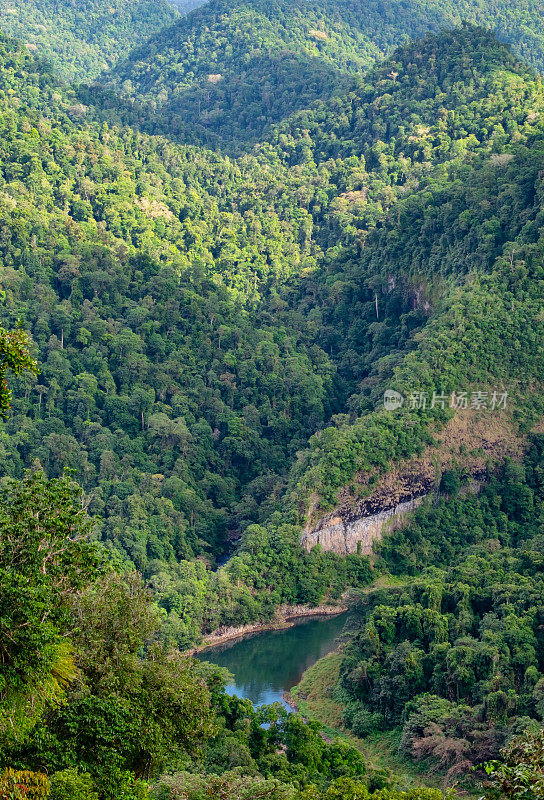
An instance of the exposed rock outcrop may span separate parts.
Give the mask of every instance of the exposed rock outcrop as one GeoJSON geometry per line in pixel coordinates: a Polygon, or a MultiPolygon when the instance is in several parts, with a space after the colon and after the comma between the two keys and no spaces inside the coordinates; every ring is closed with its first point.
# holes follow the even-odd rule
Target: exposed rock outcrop
{"type": "Polygon", "coordinates": [[[358,551],[367,555],[371,553],[373,543],[389,531],[401,527],[423,499],[437,491],[441,476],[446,469],[457,468],[472,475],[472,482],[463,489],[467,491],[479,491],[479,481],[493,464],[502,462],[506,457],[519,458],[523,449],[523,441],[510,419],[503,415],[492,415],[468,409],[456,414],[436,437],[435,445],[426,447],[421,455],[397,463],[379,477],[370,492],[371,473],[358,473],[351,484],[338,492],[338,503],[334,511],[320,515],[318,496],[308,510],[306,525],[301,537],[301,543],[308,551],[318,543],[326,551],[332,551],[344,555],[358,551]]]}
{"type": "Polygon", "coordinates": [[[364,555],[370,555],[373,542],[381,538],[385,532],[403,524],[407,515],[411,512],[422,502],[426,495],[422,495],[396,504],[392,508],[384,509],[368,516],[362,516],[351,518],[338,516],[324,517],[316,528],[312,530],[305,530],[301,538],[301,545],[309,551],[318,543],[324,551],[331,551],[343,555],[359,552],[364,555]]]}

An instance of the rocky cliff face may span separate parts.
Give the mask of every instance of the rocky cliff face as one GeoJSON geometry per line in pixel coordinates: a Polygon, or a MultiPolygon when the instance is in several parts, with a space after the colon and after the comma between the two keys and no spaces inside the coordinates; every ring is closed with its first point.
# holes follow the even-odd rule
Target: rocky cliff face
{"type": "Polygon", "coordinates": [[[314,529],[306,530],[302,533],[301,542],[302,546],[309,551],[318,543],[324,551],[331,551],[343,555],[359,552],[364,555],[370,555],[373,542],[379,539],[388,531],[400,526],[405,522],[406,518],[424,499],[428,495],[423,495],[398,503],[391,508],[383,509],[367,516],[353,517],[332,516],[324,517],[314,529]]]}
{"type": "Polygon", "coordinates": [[[485,479],[487,471],[493,464],[502,462],[506,457],[519,458],[523,448],[523,442],[510,420],[503,416],[466,409],[457,413],[437,436],[434,445],[426,448],[420,456],[399,462],[381,476],[369,493],[369,475],[360,473],[355,477],[356,491],[353,486],[346,487],[338,493],[338,504],[333,512],[321,514],[318,496],[308,510],[305,528],[301,537],[301,544],[308,550],[318,544],[326,551],[332,551],[343,555],[359,551],[363,554],[371,554],[373,542],[379,539],[388,531],[402,526],[413,510],[436,491],[444,470],[454,467],[472,475],[472,480],[463,491],[478,491],[480,479],[485,479]]]}

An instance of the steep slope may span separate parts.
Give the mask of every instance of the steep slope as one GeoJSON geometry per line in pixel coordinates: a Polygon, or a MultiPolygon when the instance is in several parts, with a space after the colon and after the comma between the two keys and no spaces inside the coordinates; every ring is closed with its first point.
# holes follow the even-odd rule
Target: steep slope
{"type": "Polygon", "coordinates": [[[377,59],[407,39],[468,21],[492,28],[500,38],[513,44],[517,52],[530,64],[541,70],[544,65],[544,18],[540,1],[528,0],[522,5],[508,1],[468,3],[463,0],[435,3],[414,0],[384,4],[375,0],[363,3],[352,0],[326,0],[320,3],[309,0],[240,0],[234,3],[215,0],[152,38],[101,79],[104,85],[125,99],[127,117],[153,131],[169,132],[186,140],[236,147],[243,141],[258,139],[269,126],[301,108],[307,108],[313,100],[341,93],[377,59]]]}
{"type": "MultiPolygon", "coordinates": [[[[304,303],[307,313],[320,315],[321,345],[329,352],[347,386],[358,387],[346,403],[347,415],[311,440],[311,450],[300,460],[291,481],[295,496],[308,511],[307,524],[310,529],[326,508],[334,508],[339,498],[349,517],[359,504],[379,510],[380,483],[390,461],[417,456],[450,417],[452,392],[468,392],[468,406],[473,402],[472,392],[483,391],[488,407],[494,392],[510,391],[509,410],[502,415],[474,405],[483,415],[478,425],[502,424],[504,436],[496,439],[500,451],[513,418],[527,427],[541,410],[540,382],[544,376],[540,342],[542,189],[540,177],[543,156],[541,88],[498,48],[489,47],[489,40],[469,29],[398,50],[378,86],[336,102],[332,116],[326,105],[296,117],[278,133],[278,142],[291,164],[300,159],[310,164],[329,158],[367,167],[374,180],[357,171],[333,205],[326,225],[320,225],[330,258],[323,275],[313,274],[304,303]],[[384,390],[398,390],[406,401],[395,413],[383,408],[384,390]],[[436,62],[436,72],[423,78],[423,64],[436,62]],[[433,393],[444,398],[431,409],[433,393]],[[342,230],[348,235],[340,246],[342,230]]],[[[484,442],[474,418],[472,444],[464,442],[465,457],[456,456],[468,469],[471,449],[481,451],[484,442]]],[[[431,488],[436,481],[430,448],[431,488]]],[[[391,503],[399,502],[393,486],[391,503]]],[[[441,463],[440,447],[433,460],[441,463]]]]}
{"type": "Polygon", "coordinates": [[[34,331],[42,373],[37,385],[21,384],[3,440],[2,471],[17,475],[37,458],[51,476],[69,466],[85,488],[94,492],[93,509],[104,517],[104,537],[115,542],[145,571],[150,558],[170,560],[219,545],[237,517],[256,514],[257,498],[274,495],[292,454],[329,414],[330,366],[325,354],[313,345],[303,321],[291,322],[277,291],[290,275],[302,267],[312,248],[306,241],[312,220],[291,201],[269,199],[266,192],[274,190],[274,174],[251,158],[239,165],[205,152],[85,122],[85,110],[21,50],[2,43],[1,181],[2,287],[7,292],[3,316],[14,323],[19,317],[34,331]],[[248,505],[237,506],[249,488],[248,505]]]}
{"type": "Polygon", "coordinates": [[[350,729],[381,753],[389,748],[414,762],[422,770],[469,789],[473,767],[498,754],[515,733],[541,729],[543,717],[542,573],[544,358],[543,340],[544,266],[542,89],[484,35],[466,29],[403,48],[365,90],[296,116],[277,131],[285,163],[309,170],[326,160],[333,175],[340,166],[353,168],[327,222],[320,225],[326,265],[303,284],[305,313],[320,321],[321,343],[349,385],[359,384],[332,426],[314,436],[290,477],[291,502],[306,525],[305,544],[359,552],[373,535],[387,533],[371,554],[377,570],[394,575],[374,591],[360,593],[364,625],[342,653],[338,686],[330,687],[322,704],[340,700],[334,711],[350,729]],[[400,512],[399,501],[410,502],[412,515],[395,531],[390,512],[400,512]],[[395,390],[405,398],[403,408],[384,409],[384,391],[395,390]]]}
{"type": "Polygon", "coordinates": [[[71,0],[0,0],[0,29],[12,36],[22,40],[30,51],[48,60],[61,75],[71,80],[91,80],[101,72],[113,66],[121,55],[162,28],[172,23],[179,14],[166,0],[86,0],[77,3],[71,0]]]}
{"type": "MultiPolygon", "coordinates": [[[[5,324],[21,321],[34,335],[42,371],[37,383],[19,381],[11,420],[2,428],[1,471],[15,475],[39,462],[51,476],[69,467],[92,498],[91,509],[102,516],[100,536],[150,577],[170,617],[172,635],[185,644],[222,621],[242,623],[269,613],[277,603],[318,602],[329,590],[338,595],[346,584],[368,581],[369,564],[356,556],[347,562],[299,549],[300,523],[313,522],[342,499],[362,500],[393,463],[423,451],[450,413],[438,409],[390,414],[373,410],[385,387],[405,392],[458,388],[479,381],[492,385],[541,380],[538,260],[529,255],[538,235],[543,99],[542,84],[487,32],[468,28],[407,45],[369,75],[359,90],[294,116],[248,155],[235,159],[100,123],[27,54],[4,42],[2,51],[1,230],[5,324]],[[218,555],[229,537],[243,535],[242,553],[214,576],[193,555],[218,555]],[[291,466],[289,497],[281,499],[291,466]]],[[[523,390],[507,423],[515,429],[531,415],[523,390]]]]}
{"type": "MultiPolygon", "coordinates": [[[[401,771],[410,759],[421,774],[441,776],[444,784],[471,790],[474,778],[486,779],[479,766],[488,759],[500,757],[501,748],[517,733],[542,730],[544,684],[542,539],[544,438],[536,433],[523,459],[508,462],[475,491],[460,472],[449,474],[442,496],[422,504],[406,528],[389,533],[373,554],[379,569],[389,572],[374,589],[360,593],[361,622],[347,646],[308,670],[294,696],[306,717],[345,726],[361,738],[358,744],[370,762],[375,753],[383,764],[401,771]]],[[[520,796],[514,787],[511,798],[520,796]]]]}

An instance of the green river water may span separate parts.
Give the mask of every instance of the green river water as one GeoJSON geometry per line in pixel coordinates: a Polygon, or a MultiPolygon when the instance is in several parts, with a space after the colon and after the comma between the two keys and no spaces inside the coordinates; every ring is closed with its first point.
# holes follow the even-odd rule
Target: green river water
{"type": "Polygon", "coordinates": [[[286,705],[281,696],[298,683],[304,671],[318,660],[337,647],[346,625],[352,621],[352,615],[348,612],[335,616],[306,617],[295,621],[294,626],[281,630],[260,632],[207,650],[199,654],[198,658],[226,668],[233,674],[234,680],[227,688],[227,692],[252,701],[255,706],[278,701],[286,705]]]}

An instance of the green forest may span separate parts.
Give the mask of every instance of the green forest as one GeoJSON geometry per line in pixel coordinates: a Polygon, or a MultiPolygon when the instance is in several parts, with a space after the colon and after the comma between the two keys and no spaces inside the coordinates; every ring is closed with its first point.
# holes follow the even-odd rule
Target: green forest
{"type": "Polygon", "coordinates": [[[452,800],[459,798],[535,800],[544,797],[544,668],[542,554],[544,523],[544,181],[544,16],[538,2],[455,3],[323,1],[206,3],[196,10],[163,2],[0,2],[0,799],[105,800],[452,800]],[[354,605],[360,624],[344,644],[334,699],[343,707],[342,737],[278,705],[258,707],[228,692],[229,674],[188,654],[217,631],[275,621],[282,608],[354,605]],[[425,498],[404,525],[392,528],[365,553],[301,546],[301,536],[321,521],[376,501],[403,489],[404,474],[424,470],[425,498]],[[416,779],[371,764],[364,746],[384,737],[416,779]],[[406,400],[394,413],[383,405],[384,392],[395,390],[406,400]]]}
{"type": "Polygon", "coordinates": [[[345,650],[338,692],[346,702],[347,724],[361,736],[402,725],[401,749],[430,766],[436,761],[452,775],[465,775],[470,767],[496,757],[500,748],[515,733],[540,730],[543,710],[540,698],[543,688],[541,627],[542,605],[541,566],[542,470],[544,441],[540,433],[533,438],[523,464],[507,462],[498,474],[490,475],[481,493],[462,493],[462,479],[452,493],[427,508],[418,509],[410,526],[385,538],[378,547],[379,560],[389,574],[407,579],[401,586],[374,591],[363,601],[366,621],[359,634],[345,650]]]}
{"type": "Polygon", "coordinates": [[[354,0],[245,0],[233,3],[222,0],[212,0],[199,10],[158,33],[119,62],[113,70],[102,75],[92,94],[93,100],[107,109],[113,119],[127,121],[153,133],[161,132],[179,139],[235,152],[262,138],[272,126],[299,109],[306,109],[315,100],[344,95],[351,88],[357,88],[371,64],[411,38],[469,22],[491,28],[500,39],[511,44],[526,63],[540,71],[544,64],[544,21],[540,3],[499,0],[488,4],[482,0],[430,3],[419,0],[359,3],[354,0]]]}
{"type": "Polygon", "coordinates": [[[79,81],[92,79],[116,63],[121,54],[173,22],[180,14],[165,0],[86,0],[82,3],[53,0],[0,0],[0,28],[3,32],[20,40],[29,51],[37,57],[46,60],[54,66],[60,78],[79,81]]]}

